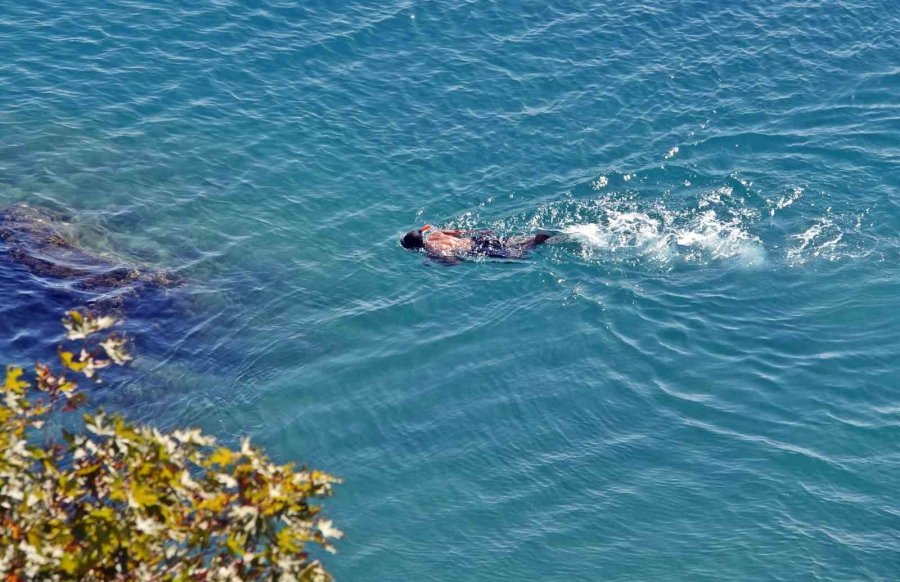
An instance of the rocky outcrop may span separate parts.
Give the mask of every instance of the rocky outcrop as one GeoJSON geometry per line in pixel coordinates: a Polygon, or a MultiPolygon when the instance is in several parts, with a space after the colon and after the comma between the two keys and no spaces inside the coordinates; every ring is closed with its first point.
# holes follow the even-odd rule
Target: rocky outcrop
{"type": "Polygon", "coordinates": [[[166,271],[127,264],[120,264],[73,244],[62,235],[60,228],[64,223],[63,217],[46,209],[19,202],[0,211],[0,254],[6,254],[8,259],[20,264],[36,275],[72,281],[77,288],[102,292],[118,289],[132,289],[136,291],[145,286],[168,287],[179,284],[182,279],[166,271]]]}

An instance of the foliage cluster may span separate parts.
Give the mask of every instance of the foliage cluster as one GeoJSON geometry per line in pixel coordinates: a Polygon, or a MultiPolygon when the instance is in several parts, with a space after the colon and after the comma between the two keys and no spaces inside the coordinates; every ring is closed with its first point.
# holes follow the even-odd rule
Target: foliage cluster
{"type": "Polygon", "coordinates": [[[8,366],[0,402],[0,571],[8,581],[30,579],[277,580],[329,580],[329,573],[305,551],[307,543],[335,551],[330,541],[342,535],[311,501],[330,494],[336,478],[320,471],[275,464],[246,439],[237,450],[216,444],[215,440],[196,429],[165,431],[130,423],[120,416],[100,412],[83,414],[83,428],[73,433],[60,429],[60,420],[86,400],[73,379],[78,375],[94,378],[99,369],[130,360],[125,340],[113,333],[98,341],[95,335],[116,325],[116,319],[72,311],[64,320],[68,340],[82,340],[80,351],[58,350],[63,371],[57,374],[48,365],[36,364],[33,378],[26,380],[23,368],[8,366]]]}

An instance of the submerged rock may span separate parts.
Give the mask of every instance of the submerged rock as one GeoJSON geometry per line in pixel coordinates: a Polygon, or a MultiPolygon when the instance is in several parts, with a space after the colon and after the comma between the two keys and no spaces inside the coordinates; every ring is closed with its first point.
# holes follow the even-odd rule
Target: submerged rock
{"type": "Polygon", "coordinates": [[[36,275],[70,281],[79,289],[100,292],[138,290],[144,286],[171,287],[183,282],[181,278],[167,271],[128,264],[121,264],[80,247],[65,238],[59,228],[65,224],[64,217],[47,209],[20,203],[8,207],[0,211],[0,252],[36,275]]]}

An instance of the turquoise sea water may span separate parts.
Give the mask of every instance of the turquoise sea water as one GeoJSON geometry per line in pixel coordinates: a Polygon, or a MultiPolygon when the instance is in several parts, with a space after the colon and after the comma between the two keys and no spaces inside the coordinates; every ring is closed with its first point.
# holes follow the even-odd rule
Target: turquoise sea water
{"type": "MultiPolygon", "coordinates": [[[[93,401],[166,426],[195,424],[227,440],[248,433],[281,460],[305,460],[346,478],[326,510],[348,534],[326,565],[343,580],[505,580],[896,579],[900,570],[900,272],[900,5],[893,1],[779,2],[648,1],[644,2],[172,2],[79,0],[68,2],[2,2],[0,25],[0,206],[24,200],[71,214],[71,235],[89,250],[175,270],[188,279],[184,288],[131,301],[127,321],[139,357],[134,371],[92,392],[93,401]],[[398,235],[425,222],[523,233],[539,227],[566,230],[568,242],[541,247],[528,261],[441,266],[399,248],[398,235]]],[[[92,297],[29,274],[5,259],[0,262],[0,359],[25,362],[52,356],[61,310],[92,297]]]]}

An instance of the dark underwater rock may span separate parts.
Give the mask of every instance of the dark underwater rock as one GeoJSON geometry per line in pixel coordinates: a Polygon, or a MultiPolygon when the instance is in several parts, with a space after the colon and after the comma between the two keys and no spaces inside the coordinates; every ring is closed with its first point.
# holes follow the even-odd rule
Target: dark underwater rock
{"type": "Polygon", "coordinates": [[[127,264],[119,264],[70,242],[61,233],[60,227],[64,225],[64,217],[49,210],[19,202],[0,211],[0,252],[35,275],[70,281],[79,289],[104,293],[115,290],[132,290],[136,292],[145,287],[171,287],[181,283],[183,279],[166,271],[127,264]]]}

